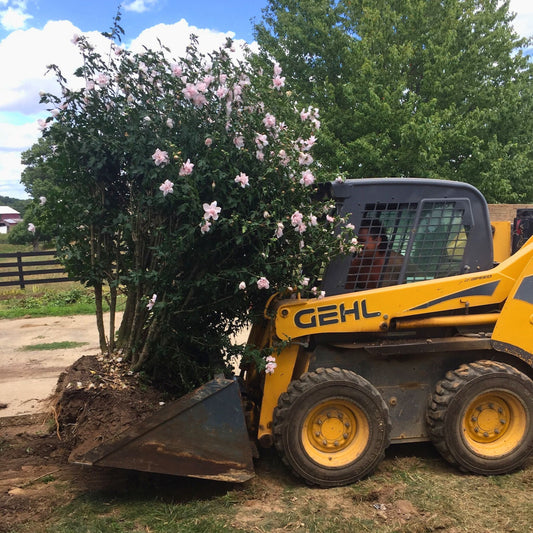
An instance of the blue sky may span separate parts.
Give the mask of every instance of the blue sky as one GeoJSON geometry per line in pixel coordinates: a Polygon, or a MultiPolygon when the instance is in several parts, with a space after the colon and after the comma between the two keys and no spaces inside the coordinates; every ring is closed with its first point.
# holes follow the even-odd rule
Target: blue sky
{"type": "MultiPolygon", "coordinates": [[[[39,103],[39,90],[57,92],[52,76],[45,76],[46,64],[57,63],[66,74],[77,68],[79,56],[71,40],[74,34],[86,33],[92,42],[98,41],[101,31],[107,31],[112,23],[119,1],[107,0],[0,0],[0,117],[0,195],[22,198],[28,197],[19,181],[23,168],[20,162],[20,154],[36,142],[40,135],[36,121],[48,115],[39,103]]],[[[249,43],[253,41],[253,26],[251,19],[258,21],[268,0],[123,0],[121,26],[125,29],[124,44],[134,50],[143,45],[149,46],[158,38],[178,56],[182,54],[191,32],[199,35],[201,44],[208,50],[217,47],[229,37],[249,43]]],[[[511,10],[517,13],[515,28],[521,36],[533,35],[533,0],[511,0],[511,10]]]]}
{"type": "MultiPolygon", "coordinates": [[[[121,24],[125,30],[127,39],[136,37],[142,30],[160,23],[170,24],[184,18],[190,25],[222,32],[232,31],[238,39],[252,40],[252,25],[249,20],[253,17],[260,18],[261,10],[266,2],[262,0],[209,0],[197,1],[175,0],[123,0],[122,5],[122,19],[121,24]]],[[[109,29],[120,1],[106,0],[30,0],[22,1],[0,0],[0,12],[10,11],[11,15],[7,14],[14,21],[24,19],[26,27],[43,28],[49,20],[69,20],[83,32],[96,30],[103,31],[109,29]]],[[[7,36],[10,30],[3,25],[0,29],[0,40],[7,36]]]]}

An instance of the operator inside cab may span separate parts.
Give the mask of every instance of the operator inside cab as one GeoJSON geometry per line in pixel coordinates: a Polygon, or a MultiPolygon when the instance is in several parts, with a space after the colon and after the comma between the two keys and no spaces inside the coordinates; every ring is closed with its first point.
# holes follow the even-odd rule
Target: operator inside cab
{"type": "Polygon", "coordinates": [[[361,247],[355,254],[351,262],[345,286],[346,290],[364,290],[393,285],[397,284],[404,259],[402,255],[390,249],[389,242],[385,229],[378,219],[363,219],[358,232],[358,241],[361,247]]]}

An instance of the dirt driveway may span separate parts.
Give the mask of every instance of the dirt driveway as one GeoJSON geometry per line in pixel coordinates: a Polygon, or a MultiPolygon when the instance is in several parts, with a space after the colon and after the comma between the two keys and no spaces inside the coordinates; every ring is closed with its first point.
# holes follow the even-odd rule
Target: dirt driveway
{"type": "Polygon", "coordinates": [[[27,318],[8,320],[0,320],[0,407],[0,417],[7,417],[40,413],[47,410],[47,398],[54,392],[60,373],[74,362],[82,355],[97,355],[99,351],[97,327],[94,314],[62,317],[27,318]],[[33,350],[26,348],[39,344],[46,344],[65,341],[83,343],[83,345],[68,349],[40,350],[33,350]]]}

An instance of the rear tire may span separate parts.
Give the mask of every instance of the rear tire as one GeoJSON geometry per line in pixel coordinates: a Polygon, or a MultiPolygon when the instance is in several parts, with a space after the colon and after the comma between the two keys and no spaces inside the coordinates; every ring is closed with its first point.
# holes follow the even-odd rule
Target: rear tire
{"type": "Polygon", "coordinates": [[[304,374],[300,379],[291,383],[287,392],[281,395],[274,413],[273,433],[275,445],[283,460],[295,474],[310,484],[325,487],[339,486],[352,483],[371,473],[383,458],[385,449],[388,445],[391,425],[387,406],[378,391],[366,380],[353,372],[336,368],[327,368],[304,374]]]}
{"type": "Polygon", "coordinates": [[[487,475],[508,473],[520,467],[527,459],[533,450],[533,381],[525,375],[509,365],[493,361],[479,361],[469,364],[464,364],[456,370],[446,374],[445,378],[438,383],[429,405],[427,419],[430,435],[436,448],[446,460],[466,471],[487,475]]]}

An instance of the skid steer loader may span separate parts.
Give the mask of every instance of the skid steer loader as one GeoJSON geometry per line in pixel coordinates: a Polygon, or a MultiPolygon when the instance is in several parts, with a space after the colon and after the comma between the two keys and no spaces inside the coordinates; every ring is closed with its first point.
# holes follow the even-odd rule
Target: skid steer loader
{"type": "Polygon", "coordinates": [[[340,215],[348,215],[360,235],[362,247],[356,254],[339,258],[326,267],[322,282],[323,299],[275,298],[268,304],[263,320],[252,327],[248,343],[259,348],[278,347],[275,372],[266,375],[251,364],[243,365],[238,379],[217,379],[167,406],[140,425],[90,451],[79,463],[241,482],[253,476],[252,442],[262,447],[274,446],[290,469],[307,483],[327,487],[352,483],[373,472],[389,444],[432,441],[444,459],[466,471],[481,474],[503,474],[521,466],[533,450],[533,239],[529,239],[516,253],[497,265],[493,261],[492,233],[486,201],[471,185],[439,180],[386,178],[357,180],[331,184],[330,193],[340,215]]]}

